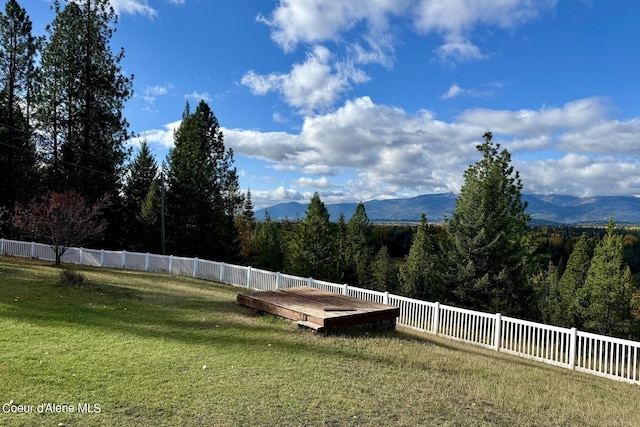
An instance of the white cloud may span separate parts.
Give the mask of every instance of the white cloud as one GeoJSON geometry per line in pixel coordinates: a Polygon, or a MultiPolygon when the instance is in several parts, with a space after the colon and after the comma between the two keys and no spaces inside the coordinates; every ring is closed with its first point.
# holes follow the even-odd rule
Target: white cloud
{"type": "Polygon", "coordinates": [[[480,49],[468,40],[460,38],[451,38],[435,50],[440,59],[446,62],[450,61],[461,62],[484,59],[486,56],[481,53],[480,49]]]}
{"type": "Polygon", "coordinates": [[[307,193],[302,193],[295,189],[288,189],[283,186],[281,186],[273,190],[251,190],[252,201],[256,209],[273,205],[275,201],[281,202],[288,201],[307,202],[311,196],[307,193]]]}
{"type": "Polygon", "coordinates": [[[442,95],[440,98],[444,100],[453,98],[459,95],[465,91],[462,88],[456,84],[452,84],[447,92],[442,95]]]}
{"type": "MultiPolygon", "coordinates": [[[[637,194],[640,186],[640,118],[621,121],[606,118],[607,108],[604,100],[593,98],[573,101],[559,107],[547,107],[536,110],[468,110],[451,122],[438,120],[428,111],[408,112],[400,108],[376,104],[368,96],[347,101],[343,106],[332,112],[306,117],[299,132],[262,132],[254,130],[223,129],[226,145],[232,148],[237,156],[262,159],[275,171],[285,171],[296,177],[271,191],[252,191],[255,206],[266,206],[282,201],[308,201],[314,191],[319,191],[325,202],[355,201],[410,196],[427,193],[456,192],[462,187],[464,170],[481,158],[476,148],[486,130],[494,131],[494,139],[511,152],[514,166],[520,172],[525,192],[583,195],[610,194],[637,194]]],[[[143,133],[149,143],[168,148],[173,147],[173,134],[180,121],[143,133]]]]}
{"type": "Polygon", "coordinates": [[[270,26],[272,30],[271,38],[287,52],[291,52],[299,43],[314,44],[330,41],[339,41],[343,33],[353,29],[360,23],[364,23],[366,30],[364,37],[373,50],[384,49],[385,43],[378,45],[375,40],[380,40],[379,36],[385,34],[387,29],[389,16],[406,13],[412,0],[371,0],[364,2],[324,0],[281,0],[269,18],[262,16],[258,16],[257,20],[270,26]]]}
{"type": "Polygon", "coordinates": [[[330,182],[326,177],[322,177],[317,179],[313,179],[308,177],[300,177],[297,181],[297,186],[304,188],[316,188],[325,189],[334,188],[338,188],[339,186],[335,184],[330,182]]]}
{"type": "Polygon", "coordinates": [[[168,94],[168,91],[171,85],[160,86],[159,84],[154,86],[149,86],[144,89],[141,97],[146,103],[151,104],[155,103],[158,96],[163,96],[168,94]]]}
{"type": "Polygon", "coordinates": [[[191,99],[199,103],[202,99],[203,100],[208,103],[210,103],[212,99],[208,92],[204,92],[200,93],[196,91],[193,91],[193,92],[189,94],[185,94],[184,97],[186,99],[191,99]]]}
{"type": "Polygon", "coordinates": [[[148,4],[147,0],[110,0],[110,3],[113,7],[118,13],[125,13],[133,15],[138,14],[144,15],[150,18],[153,18],[157,16],[157,11],[150,6],[148,4]]]}
{"type": "Polygon", "coordinates": [[[174,134],[180,125],[182,120],[180,120],[166,124],[163,129],[153,129],[142,132],[140,136],[132,139],[136,142],[144,139],[151,145],[157,145],[163,149],[172,148],[174,145],[174,134]]]}
{"type": "Polygon", "coordinates": [[[276,170],[302,173],[304,177],[289,184],[316,191],[331,190],[323,200],[346,201],[378,199],[441,192],[457,192],[462,187],[464,170],[481,158],[476,148],[486,130],[494,131],[494,140],[512,152],[513,164],[520,172],[526,192],[573,194],[637,194],[640,183],[640,118],[626,121],[609,120],[606,116],[608,109],[603,99],[593,98],[573,101],[559,107],[547,107],[536,110],[468,110],[451,122],[438,120],[428,111],[408,112],[399,108],[376,104],[368,97],[348,101],[334,112],[306,117],[299,133],[225,130],[226,142],[232,146],[236,154],[264,159],[276,170]],[[327,176],[340,176],[349,180],[330,180],[327,176]],[[624,157],[611,156],[612,151],[621,152],[624,157]]]}
{"type": "Polygon", "coordinates": [[[637,159],[631,160],[619,160],[608,156],[598,157],[569,153],[558,159],[546,159],[528,163],[517,162],[516,166],[521,172],[526,191],[531,193],[552,194],[565,194],[581,196],[610,195],[632,195],[637,194],[640,174],[640,164],[637,159]]]}
{"type": "Polygon", "coordinates": [[[543,107],[538,110],[521,109],[516,111],[504,110],[474,109],[466,111],[459,115],[458,120],[477,126],[482,126],[496,133],[531,136],[547,133],[552,131],[563,130],[584,129],[604,119],[608,108],[604,100],[600,98],[588,98],[566,103],[563,107],[548,108],[543,107]]]}
{"type": "Polygon", "coordinates": [[[353,1],[317,0],[281,0],[269,17],[258,16],[257,20],[271,27],[271,37],[286,52],[291,52],[300,44],[315,44],[329,42],[340,43],[347,35],[358,38],[369,47],[364,49],[359,41],[353,47],[361,63],[378,62],[388,67],[392,61],[395,41],[389,34],[390,21],[395,17],[412,20],[415,30],[420,33],[438,33],[446,42],[436,51],[443,59],[464,60],[479,59],[485,56],[469,37],[473,30],[481,25],[503,28],[514,28],[539,16],[541,12],[555,7],[557,0],[374,0],[358,2],[353,1]]]}
{"type": "Polygon", "coordinates": [[[275,92],[280,93],[289,105],[305,112],[332,107],[345,92],[350,88],[352,83],[361,83],[368,80],[368,76],[360,69],[349,63],[341,62],[332,62],[331,53],[325,46],[316,45],[307,55],[305,62],[294,64],[290,72],[286,74],[276,73],[266,75],[259,75],[252,71],[247,72],[241,79],[241,83],[250,88],[253,94],[263,95],[269,92],[275,92]]]}
{"type": "Polygon", "coordinates": [[[616,153],[620,155],[640,154],[640,118],[636,118],[626,121],[620,121],[616,120],[595,122],[590,126],[562,135],[559,139],[559,147],[565,151],[584,153],[598,153],[603,154],[616,153]]]}

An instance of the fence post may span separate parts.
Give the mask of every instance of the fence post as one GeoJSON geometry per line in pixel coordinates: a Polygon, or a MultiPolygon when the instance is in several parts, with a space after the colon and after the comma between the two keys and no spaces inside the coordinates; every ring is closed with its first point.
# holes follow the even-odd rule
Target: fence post
{"type": "Polygon", "coordinates": [[[100,266],[103,267],[104,265],[104,249],[101,249],[100,256],[100,266]]]}
{"type": "Polygon", "coordinates": [[[252,270],[251,266],[248,266],[247,271],[247,286],[246,284],[247,289],[251,289],[251,282],[252,270]]]}
{"type": "Polygon", "coordinates": [[[389,305],[389,292],[387,291],[385,291],[383,297],[383,304],[388,305],[389,305]]]}
{"type": "Polygon", "coordinates": [[[123,270],[126,264],[126,251],[123,250],[122,253],[121,267],[123,270]]]}
{"type": "Polygon", "coordinates": [[[224,281],[225,271],[225,264],[223,261],[220,266],[220,282],[226,284],[225,279],[224,281]]]}
{"type": "Polygon", "coordinates": [[[149,257],[150,255],[147,251],[145,259],[145,271],[148,271],[149,269],[149,257]]]}
{"type": "Polygon", "coordinates": [[[501,325],[501,315],[500,313],[496,313],[495,322],[494,337],[494,341],[493,346],[496,351],[499,351],[500,347],[501,333],[502,328],[501,325]]]}
{"type": "Polygon", "coordinates": [[[342,290],[342,294],[344,295],[348,295],[348,284],[345,283],[343,286],[342,290]]]}
{"type": "Polygon", "coordinates": [[[280,272],[277,272],[276,275],[276,289],[279,289],[280,287],[281,281],[281,277],[280,272]]]}
{"type": "Polygon", "coordinates": [[[173,274],[173,264],[174,258],[173,260],[173,255],[170,255],[169,258],[169,274],[173,274]]]}
{"type": "Polygon", "coordinates": [[[577,329],[574,327],[572,327],[571,330],[569,353],[569,362],[570,368],[571,370],[575,370],[576,359],[577,355],[577,329]]]}
{"type": "Polygon", "coordinates": [[[434,311],[432,319],[432,333],[436,335],[438,335],[439,328],[440,308],[440,303],[436,302],[434,307],[434,311]]]}
{"type": "Polygon", "coordinates": [[[194,257],[193,270],[192,276],[195,277],[197,276],[198,270],[198,258],[196,257],[195,259],[194,257]]]}
{"type": "Polygon", "coordinates": [[[307,285],[310,287],[313,287],[313,278],[311,277],[309,277],[307,281],[307,285]]]}
{"type": "Polygon", "coordinates": [[[1,239],[0,240],[0,254],[4,254],[4,245],[5,239],[3,238],[1,239]]]}
{"type": "Polygon", "coordinates": [[[33,258],[35,257],[35,242],[31,242],[31,252],[30,257],[33,258]]]}
{"type": "Polygon", "coordinates": [[[84,265],[84,251],[82,247],[80,248],[79,249],[79,263],[80,265],[84,265]]]}

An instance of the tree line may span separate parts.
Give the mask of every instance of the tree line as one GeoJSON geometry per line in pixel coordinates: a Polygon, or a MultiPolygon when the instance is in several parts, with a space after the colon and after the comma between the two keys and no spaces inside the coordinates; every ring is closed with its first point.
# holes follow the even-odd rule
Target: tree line
{"type": "Polygon", "coordinates": [[[240,191],[233,151],[225,146],[219,122],[208,104],[201,100],[194,109],[187,103],[174,138],[174,147],[159,167],[146,142],[134,153],[127,147],[132,134],[122,109],[133,93],[133,76],[125,75],[120,66],[125,50],[113,52],[110,44],[118,19],[108,0],[54,1],[55,17],[43,37],[33,37],[31,20],[16,0],[8,0],[0,17],[0,234],[6,237],[40,237],[63,249],[76,241],[90,238],[105,248],[168,253],[249,264],[260,268],[351,284],[454,305],[626,337],[640,337],[640,296],[634,274],[638,268],[638,254],[611,221],[600,239],[587,234],[562,240],[561,246],[528,227],[527,203],[521,200],[522,182],[511,164],[510,153],[493,142],[489,131],[477,148],[481,158],[464,172],[464,181],[453,215],[439,224],[429,223],[424,215],[416,228],[372,225],[362,203],[348,220],[343,216],[333,223],[318,193],[312,197],[304,218],[282,221],[254,218],[251,193],[240,191]],[[83,233],[51,233],[52,223],[60,231],[84,223],[83,233]]]}
{"type": "MultiPolygon", "coordinates": [[[[148,146],[144,141],[136,153],[132,153],[128,142],[133,135],[123,112],[125,103],[133,94],[133,75],[124,75],[120,64],[124,56],[124,49],[114,52],[110,45],[119,18],[107,0],[54,1],[55,18],[46,28],[46,36],[35,38],[30,17],[16,0],[8,0],[0,17],[0,233],[6,237],[34,236],[54,238],[41,218],[34,217],[33,212],[47,212],[50,223],[56,217],[58,226],[71,226],[71,219],[99,208],[102,217],[85,224],[86,231],[98,229],[102,233],[82,233],[85,238],[92,237],[108,248],[157,251],[166,250],[176,254],[228,260],[237,256],[237,241],[235,219],[242,208],[245,197],[240,191],[232,150],[225,147],[220,125],[210,107],[203,100],[193,109],[187,104],[174,137],[175,145],[159,168],[148,146]],[[161,229],[167,232],[161,239],[161,229]]],[[[69,242],[58,235],[55,239],[63,247],[69,242]]]]}
{"type": "Polygon", "coordinates": [[[275,223],[269,216],[255,225],[251,249],[245,261],[262,268],[357,285],[366,288],[392,292],[411,297],[487,312],[499,312],[506,315],[604,334],[636,339],[640,337],[640,291],[637,280],[640,240],[633,230],[620,231],[611,218],[607,228],[530,227],[526,204],[521,197],[522,184],[518,172],[512,167],[510,153],[493,142],[491,133],[487,132],[478,148],[482,158],[464,172],[464,182],[452,216],[437,224],[429,223],[424,214],[416,227],[372,225],[361,202],[350,220],[346,221],[343,215],[333,224],[317,192],[312,198],[303,218],[275,223]],[[391,258],[386,244],[406,240],[411,240],[401,262],[391,258]]]}

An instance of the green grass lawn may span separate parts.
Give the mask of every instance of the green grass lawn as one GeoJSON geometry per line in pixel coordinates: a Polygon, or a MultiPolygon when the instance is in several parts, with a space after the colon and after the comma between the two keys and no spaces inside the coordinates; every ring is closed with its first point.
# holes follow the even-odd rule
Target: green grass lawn
{"type": "Polygon", "coordinates": [[[235,304],[236,288],[189,278],[126,271],[77,267],[89,281],[84,287],[73,288],[57,285],[60,270],[44,262],[0,257],[0,409],[0,426],[162,426],[230,426],[243,425],[288,426],[497,425],[501,426],[640,425],[640,387],[556,368],[404,330],[384,334],[323,336],[300,330],[295,324],[272,316],[260,316],[235,304]],[[37,413],[39,404],[70,405],[74,413],[37,413]],[[34,406],[31,413],[4,412],[19,405],[34,406]],[[78,413],[78,404],[87,404],[95,413],[78,413]]]}

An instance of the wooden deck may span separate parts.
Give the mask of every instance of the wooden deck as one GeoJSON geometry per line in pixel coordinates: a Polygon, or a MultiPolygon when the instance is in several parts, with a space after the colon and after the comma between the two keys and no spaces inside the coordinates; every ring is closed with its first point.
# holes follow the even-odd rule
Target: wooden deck
{"type": "Polygon", "coordinates": [[[342,328],[346,326],[377,323],[386,321],[395,326],[395,320],[399,315],[399,308],[391,306],[360,300],[339,294],[323,291],[308,287],[296,287],[280,290],[256,292],[237,295],[237,303],[257,310],[274,314],[289,319],[297,321],[300,326],[314,329],[320,331],[342,328]]]}

